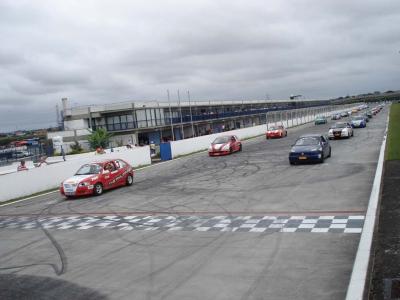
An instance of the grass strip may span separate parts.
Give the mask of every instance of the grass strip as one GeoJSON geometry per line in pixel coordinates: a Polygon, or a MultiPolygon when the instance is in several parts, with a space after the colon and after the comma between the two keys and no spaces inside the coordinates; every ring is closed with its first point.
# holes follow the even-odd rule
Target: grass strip
{"type": "Polygon", "coordinates": [[[386,160],[400,160],[400,103],[395,103],[391,105],[389,119],[388,134],[387,141],[386,156],[386,160]]]}

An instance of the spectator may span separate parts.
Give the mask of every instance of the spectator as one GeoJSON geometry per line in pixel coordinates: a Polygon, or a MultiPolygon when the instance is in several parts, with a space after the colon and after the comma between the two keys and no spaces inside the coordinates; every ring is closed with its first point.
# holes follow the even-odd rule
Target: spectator
{"type": "Polygon", "coordinates": [[[96,156],[98,154],[105,154],[105,152],[103,148],[101,147],[97,147],[95,152],[96,156]]]}
{"type": "Polygon", "coordinates": [[[62,145],[61,147],[61,154],[64,161],[66,161],[65,154],[65,152],[62,145]]]}
{"type": "Polygon", "coordinates": [[[28,169],[26,166],[25,162],[26,161],[22,160],[21,159],[20,164],[17,169],[17,171],[27,171],[28,169]]]}

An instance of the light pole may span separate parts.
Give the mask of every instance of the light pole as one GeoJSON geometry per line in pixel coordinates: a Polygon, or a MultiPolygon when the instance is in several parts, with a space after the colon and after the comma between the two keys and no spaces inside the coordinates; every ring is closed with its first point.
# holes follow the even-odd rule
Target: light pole
{"type": "Polygon", "coordinates": [[[190,93],[191,92],[187,91],[188,99],[189,102],[190,116],[192,131],[192,137],[195,137],[194,127],[192,115],[192,111],[191,102],[190,93]]]}
{"type": "Polygon", "coordinates": [[[170,95],[169,90],[167,90],[167,94],[169,106],[170,121],[171,129],[172,136],[172,140],[175,141],[175,137],[174,132],[172,118],[172,113],[170,99],[170,95]]]}
{"type": "Polygon", "coordinates": [[[177,91],[178,97],[179,108],[180,114],[181,130],[181,138],[184,139],[184,131],[183,126],[182,111],[180,98],[180,94],[179,90],[177,91]]]}

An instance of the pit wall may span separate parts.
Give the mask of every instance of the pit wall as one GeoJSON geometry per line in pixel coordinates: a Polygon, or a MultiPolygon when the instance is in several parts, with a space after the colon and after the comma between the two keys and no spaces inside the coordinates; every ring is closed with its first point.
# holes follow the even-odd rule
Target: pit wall
{"type": "Polygon", "coordinates": [[[21,197],[27,196],[47,190],[59,187],[62,181],[70,177],[84,164],[100,160],[118,158],[123,159],[135,167],[142,165],[146,165],[151,164],[150,151],[149,146],[139,147],[131,149],[115,148],[113,152],[95,156],[94,152],[77,155],[67,156],[65,163],[61,157],[49,158],[49,165],[43,165],[40,167],[30,169],[26,171],[17,172],[5,175],[0,177],[0,202],[21,197]]]}
{"type": "Polygon", "coordinates": [[[349,105],[324,107],[300,109],[288,111],[280,111],[267,113],[267,124],[250,127],[208,135],[182,140],[174,141],[170,142],[171,146],[172,158],[174,158],[207,149],[216,137],[227,135],[235,135],[241,140],[265,134],[269,126],[281,124],[288,128],[299,126],[307,123],[314,122],[316,116],[324,116],[329,117],[333,114],[351,110],[359,105],[355,104],[349,105]]]}

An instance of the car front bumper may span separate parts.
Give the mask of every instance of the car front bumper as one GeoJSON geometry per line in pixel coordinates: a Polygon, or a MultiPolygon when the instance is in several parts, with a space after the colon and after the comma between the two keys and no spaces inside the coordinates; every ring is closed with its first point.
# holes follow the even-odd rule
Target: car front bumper
{"type": "Polygon", "coordinates": [[[296,163],[305,162],[303,163],[309,162],[313,162],[320,161],[322,158],[322,153],[320,152],[310,152],[306,153],[290,153],[289,156],[289,161],[292,163],[296,163]]]}
{"type": "Polygon", "coordinates": [[[221,156],[230,154],[230,151],[209,151],[208,154],[210,156],[221,156]]]}
{"type": "Polygon", "coordinates": [[[89,195],[93,194],[93,186],[78,186],[76,189],[72,190],[64,190],[64,189],[62,186],[60,189],[60,193],[65,196],[80,196],[89,195]]]}

